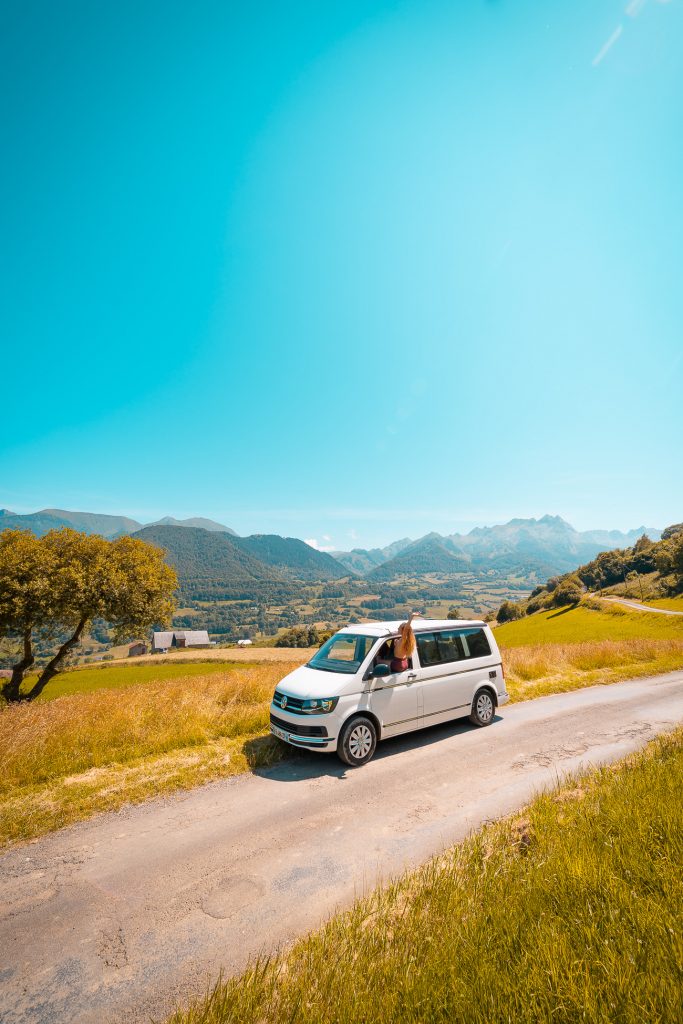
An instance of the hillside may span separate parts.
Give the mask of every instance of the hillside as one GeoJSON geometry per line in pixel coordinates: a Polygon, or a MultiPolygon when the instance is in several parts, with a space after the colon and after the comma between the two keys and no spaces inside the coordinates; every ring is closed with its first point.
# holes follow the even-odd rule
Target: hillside
{"type": "Polygon", "coordinates": [[[332,551],[332,556],[351,572],[363,576],[392,558],[414,542],[409,538],[402,538],[382,548],[366,549],[357,548],[347,552],[343,551],[332,551]]]}
{"type": "Polygon", "coordinates": [[[349,574],[331,555],[317,550],[299,539],[274,535],[257,535],[236,539],[235,543],[242,549],[260,560],[267,565],[274,566],[287,575],[300,580],[325,581],[344,578],[349,574]]]}
{"type": "Polygon", "coordinates": [[[265,563],[240,546],[237,539],[225,533],[213,532],[197,528],[172,526],[150,526],[141,529],[135,533],[135,537],[157,545],[166,551],[168,562],[176,569],[183,593],[257,594],[263,584],[280,584],[285,586],[290,582],[273,566],[265,563]]]}
{"type": "Polygon", "coordinates": [[[576,605],[591,593],[604,593],[608,595],[614,591],[621,595],[641,599],[670,598],[683,591],[683,524],[678,523],[662,530],[659,541],[653,541],[644,533],[631,547],[602,551],[589,561],[564,574],[551,577],[543,584],[535,588],[527,600],[519,603],[503,602],[497,614],[498,622],[511,621],[549,609],[576,605]]]}
{"type": "Polygon", "coordinates": [[[437,535],[433,535],[412,544],[390,560],[371,571],[367,578],[372,581],[385,581],[404,576],[414,577],[431,574],[445,576],[466,572],[470,569],[469,559],[450,547],[445,540],[437,535]]]}

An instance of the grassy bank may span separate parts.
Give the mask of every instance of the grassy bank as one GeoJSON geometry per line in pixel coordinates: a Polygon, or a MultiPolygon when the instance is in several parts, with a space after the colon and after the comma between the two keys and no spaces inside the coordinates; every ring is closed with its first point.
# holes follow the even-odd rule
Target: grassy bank
{"type": "Polygon", "coordinates": [[[513,702],[576,689],[598,684],[608,684],[633,678],[659,674],[683,668],[683,639],[639,639],[626,640],[604,640],[581,643],[552,643],[517,646],[501,649],[508,689],[513,702]]]}
{"type": "Polygon", "coordinates": [[[677,612],[683,613],[683,595],[679,595],[675,597],[647,600],[647,604],[651,606],[677,612]]]}
{"type": "Polygon", "coordinates": [[[490,1024],[494,1021],[537,1022],[668,1022],[680,1019],[683,952],[680,924],[683,884],[680,866],[683,850],[683,731],[678,731],[620,765],[574,780],[572,784],[534,801],[521,815],[489,827],[427,866],[361,901],[281,957],[261,961],[240,977],[218,985],[210,998],[172,1017],[172,1024],[244,1024],[295,1021],[299,1024],[387,1024],[391,1022],[490,1024]]]}
{"type": "Polygon", "coordinates": [[[588,604],[540,612],[497,627],[495,634],[498,643],[502,648],[553,643],[568,644],[604,641],[620,641],[645,639],[656,640],[683,640],[683,617],[667,616],[655,613],[649,614],[606,602],[592,601],[588,604]]]}

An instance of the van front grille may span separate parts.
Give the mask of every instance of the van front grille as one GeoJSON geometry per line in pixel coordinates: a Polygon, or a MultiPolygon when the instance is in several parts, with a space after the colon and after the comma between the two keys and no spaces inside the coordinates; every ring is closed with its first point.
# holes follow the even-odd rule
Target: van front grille
{"type": "Polygon", "coordinates": [[[271,713],[270,716],[270,723],[294,735],[305,737],[327,737],[328,733],[324,726],[311,726],[303,725],[286,721],[277,717],[271,713]]]}
{"type": "Polygon", "coordinates": [[[304,714],[303,707],[303,698],[300,698],[284,694],[276,690],[273,699],[273,703],[279,707],[283,705],[281,703],[284,698],[286,703],[283,709],[293,714],[304,714]]]}

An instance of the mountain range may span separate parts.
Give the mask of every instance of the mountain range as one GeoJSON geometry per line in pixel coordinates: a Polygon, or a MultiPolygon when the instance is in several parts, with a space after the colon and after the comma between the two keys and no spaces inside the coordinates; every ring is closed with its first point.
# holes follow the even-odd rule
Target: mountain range
{"type": "MultiPolygon", "coordinates": [[[[51,508],[47,508],[37,512],[28,514],[16,514],[7,509],[0,509],[0,529],[27,529],[40,537],[52,529],[57,529],[66,526],[87,534],[99,534],[109,539],[139,531],[144,525],[129,517],[95,513],[73,511],[51,508]]],[[[205,529],[212,532],[224,532],[236,536],[235,531],[225,525],[200,517],[181,520],[168,516],[146,526],[173,526],[205,529]]]]}
{"type": "Polygon", "coordinates": [[[196,589],[200,582],[216,581],[227,585],[226,593],[231,590],[247,593],[251,584],[277,584],[288,586],[294,581],[312,582],[340,579],[348,576],[347,570],[328,554],[317,550],[297,538],[284,538],[277,535],[255,535],[243,538],[228,533],[193,527],[150,525],[135,532],[132,536],[157,545],[166,551],[168,561],[177,571],[181,584],[191,582],[196,589]]]}
{"type": "Polygon", "coordinates": [[[623,533],[619,531],[577,531],[559,516],[546,515],[539,519],[513,519],[502,525],[474,529],[466,534],[441,535],[433,532],[413,542],[399,541],[399,550],[392,552],[386,547],[386,557],[379,558],[379,549],[334,553],[337,560],[349,570],[376,581],[391,581],[403,576],[432,575],[449,576],[464,572],[482,573],[492,569],[510,574],[535,572],[548,576],[569,571],[605,550],[630,546],[645,532],[653,541],[660,537],[659,529],[643,527],[623,533]]]}
{"type": "Polygon", "coordinates": [[[626,532],[598,530],[579,532],[559,516],[546,515],[539,519],[513,519],[502,525],[476,528],[465,534],[442,535],[434,532],[416,540],[403,538],[381,548],[324,553],[296,538],[258,534],[241,538],[230,527],[202,518],[179,520],[169,516],[145,526],[130,517],[51,509],[21,516],[4,509],[0,511],[0,528],[24,528],[41,535],[51,529],[64,526],[113,538],[127,533],[155,543],[166,550],[169,562],[175,566],[182,581],[217,581],[246,594],[252,584],[289,586],[293,581],[322,582],[353,576],[378,584],[408,578],[436,576],[449,577],[464,573],[480,575],[490,572],[512,576],[538,575],[545,577],[569,571],[607,549],[630,547],[644,532],[654,541],[661,535],[658,529],[643,527],[626,532]]]}

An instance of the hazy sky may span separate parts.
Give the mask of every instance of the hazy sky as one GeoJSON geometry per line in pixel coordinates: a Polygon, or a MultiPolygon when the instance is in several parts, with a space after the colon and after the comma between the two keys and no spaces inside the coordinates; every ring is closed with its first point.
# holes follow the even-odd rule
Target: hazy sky
{"type": "Polygon", "coordinates": [[[683,2],[587,0],[449,0],[309,2],[38,2],[5,0],[0,15],[0,85],[4,103],[0,170],[2,390],[0,400],[0,504],[21,512],[49,506],[127,513],[145,521],[166,514],[211,516],[244,533],[273,531],[314,539],[322,546],[351,547],[548,512],[561,514],[579,528],[658,526],[683,519],[683,2]]]}

